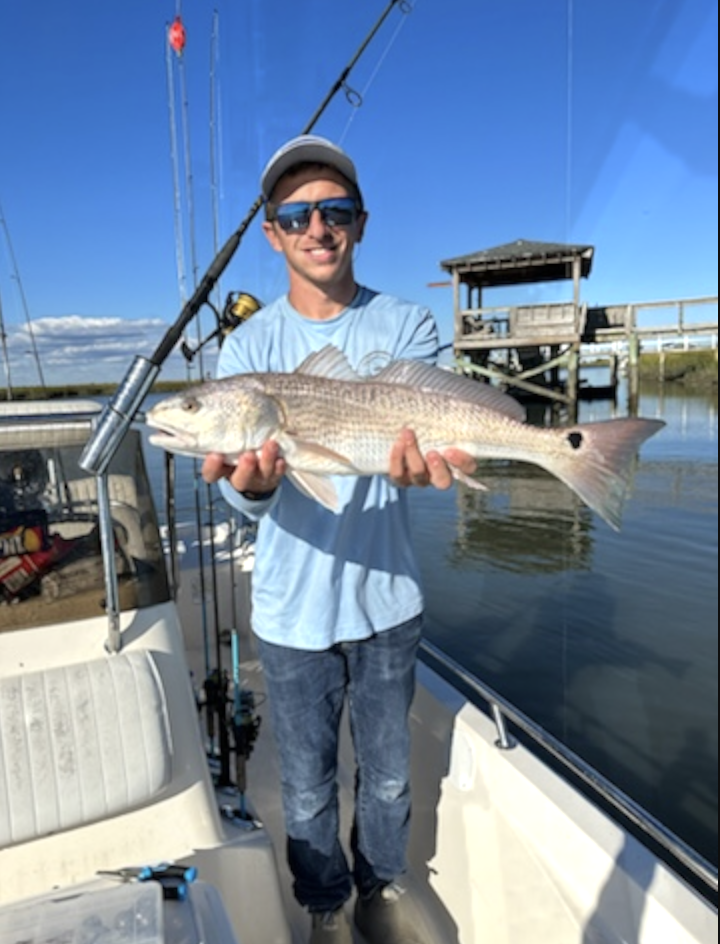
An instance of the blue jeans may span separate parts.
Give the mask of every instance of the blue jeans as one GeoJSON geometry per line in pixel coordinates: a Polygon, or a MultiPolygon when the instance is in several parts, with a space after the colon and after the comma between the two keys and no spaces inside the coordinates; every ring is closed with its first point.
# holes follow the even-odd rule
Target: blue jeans
{"type": "Polygon", "coordinates": [[[294,877],[295,898],[311,912],[336,910],[350,897],[353,881],[363,897],[398,877],[404,870],[410,818],[410,751],[409,712],[414,692],[416,656],[422,630],[421,615],[405,623],[358,642],[340,643],[325,651],[296,650],[256,640],[266,679],[273,724],[280,757],[288,862],[294,877]],[[357,767],[354,820],[350,840],[353,864],[350,868],[339,837],[337,773],[340,720],[346,696],[357,767]]]}

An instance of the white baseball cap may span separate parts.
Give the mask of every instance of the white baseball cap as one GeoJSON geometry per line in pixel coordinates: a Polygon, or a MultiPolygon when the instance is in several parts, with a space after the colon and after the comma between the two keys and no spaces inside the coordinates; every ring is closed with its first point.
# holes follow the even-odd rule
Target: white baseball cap
{"type": "Polygon", "coordinates": [[[268,200],[280,177],[292,167],[300,163],[316,163],[333,167],[358,188],[357,172],[354,164],[348,155],[339,147],[327,139],[313,135],[302,135],[289,141],[276,151],[263,170],[261,178],[261,188],[264,199],[268,200]]]}

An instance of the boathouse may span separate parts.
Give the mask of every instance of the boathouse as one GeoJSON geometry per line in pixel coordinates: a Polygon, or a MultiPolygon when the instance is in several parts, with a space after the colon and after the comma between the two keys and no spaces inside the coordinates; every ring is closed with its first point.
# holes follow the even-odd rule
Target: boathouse
{"type": "Polygon", "coordinates": [[[519,239],[513,242],[440,262],[440,267],[452,277],[454,318],[454,356],[469,373],[529,395],[542,397],[573,407],[577,400],[580,347],[587,320],[587,305],[581,299],[581,280],[591,274],[594,246],[533,241],[519,239]],[[484,289],[563,281],[572,281],[571,300],[511,306],[485,306],[484,289]]]}

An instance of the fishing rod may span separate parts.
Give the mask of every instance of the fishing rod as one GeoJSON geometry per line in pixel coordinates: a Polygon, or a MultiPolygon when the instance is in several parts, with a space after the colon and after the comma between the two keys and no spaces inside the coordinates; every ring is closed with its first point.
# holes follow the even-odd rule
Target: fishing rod
{"type": "Polygon", "coordinates": [[[0,294],[0,346],[2,349],[3,361],[5,370],[6,386],[6,398],[8,401],[13,400],[13,395],[11,371],[7,342],[7,336],[5,329],[2,306],[2,297],[0,294]]]}
{"type": "MultiPolygon", "coordinates": [[[[79,465],[89,474],[103,475],[135,416],[145,396],[151,388],[163,364],[178,343],[187,324],[207,301],[216,283],[226,268],[240,244],[245,233],[263,205],[264,199],[262,194],[257,197],[237,229],[227,240],[215,257],[191,297],[185,304],[176,321],[167,332],[151,357],[136,356],[113,398],[104,408],[97,425],[82,454],[79,465]]],[[[390,0],[386,7],[301,133],[306,134],[310,132],[338,90],[344,86],[350,73],[392,10],[398,6],[405,14],[412,9],[407,0],[390,0]]]]}
{"type": "MultiPolygon", "coordinates": [[[[179,74],[181,123],[184,159],[191,273],[193,288],[197,288],[197,264],[195,232],[194,191],[191,157],[189,112],[184,51],[186,35],[181,16],[181,2],[177,0],[176,17],[167,32],[166,59],[172,167],[173,169],[177,269],[181,304],[187,302],[180,190],[180,173],[177,142],[178,130],[175,115],[175,94],[174,72],[179,74]]],[[[198,474],[200,462],[196,456],[193,460],[193,495],[196,527],[199,537],[198,554],[199,597],[206,679],[210,673],[208,595],[206,591],[206,577],[203,509],[209,514],[207,531],[211,547],[211,562],[214,557],[214,526],[210,501],[210,485],[202,482],[198,474]],[[205,497],[204,507],[201,496],[205,497]]],[[[202,333],[201,317],[197,315],[196,322],[198,344],[193,353],[200,352],[200,375],[203,376],[201,343],[202,333]]],[[[211,604],[215,634],[217,639],[219,618],[217,599],[213,593],[211,604]]],[[[188,366],[192,360],[187,353],[189,346],[184,339],[181,348],[188,366]]],[[[206,705],[209,720],[214,718],[214,705],[208,698],[206,705]]],[[[214,80],[214,57],[211,57],[211,86],[214,80]]],[[[212,251],[217,252],[218,244],[214,243],[212,251]]],[[[214,160],[210,167],[214,174],[214,160]]],[[[208,298],[207,304],[214,309],[208,298]]]]}
{"type": "MultiPolygon", "coordinates": [[[[46,383],[30,314],[13,247],[7,222],[0,204],[0,226],[4,232],[9,260],[12,267],[12,277],[16,282],[22,307],[24,312],[31,350],[36,366],[40,384],[43,391],[47,391],[46,383]]],[[[3,327],[2,332],[3,349],[6,360],[6,368],[8,387],[8,392],[10,388],[9,359],[7,359],[6,336],[3,327]]]]}

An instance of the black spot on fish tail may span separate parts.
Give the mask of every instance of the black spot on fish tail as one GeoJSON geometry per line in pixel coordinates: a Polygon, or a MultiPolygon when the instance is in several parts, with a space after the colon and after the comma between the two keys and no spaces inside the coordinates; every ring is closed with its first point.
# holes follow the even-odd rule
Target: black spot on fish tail
{"type": "Polygon", "coordinates": [[[566,431],[565,441],[570,447],[564,456],[554,455],[541,464],[564,482],[591,508],[615,530],[619,530],[623,503],[630,487],[636,459],[641,444],[665,425],[662,421],[638,418],[619,418],[580,425],[566,431]]]}

